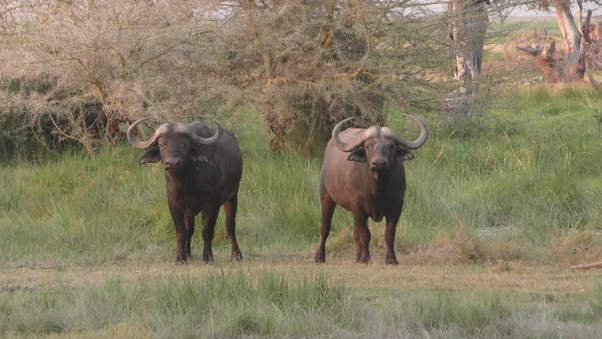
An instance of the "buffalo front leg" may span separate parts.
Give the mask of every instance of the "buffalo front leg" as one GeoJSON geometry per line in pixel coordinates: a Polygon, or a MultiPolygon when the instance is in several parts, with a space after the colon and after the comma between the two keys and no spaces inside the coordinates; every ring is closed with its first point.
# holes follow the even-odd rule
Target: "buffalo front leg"
{"type": "Polygon", "coordinates": [[[385,260],[385,264],[398,265],[398,262],[396,258],[394,247],[396,231],[396,227],[401,213],[401,211],[394,215],[386,218],[385,240],[387,248],[386,256],[385,260]]]}
{"type": "Polygon", "coordinates": [[[368,216],[361,207],[357,207],[353,209],[354,221],[354,237],[356,244],[356,262],[361,263],[369,263],[371,259],[369,248],[369,244],[371,239],[371,234],[367,224],[368,216]]]}
{"type": "Polygon", "coordinates": [[[332,219],[334,211],[337,205],[328,194],[324,194],[321,199],[322,218],[321,233],[321,239],[319,247],[315,257],[315,262],[320,263],[325,263],[325,245],[330,232],[331,228],[332,219]]]}
{"type": "Polygon", "coordinates": [[[186,243],[188,239],[188,234],[186,224],[186,211],[179,206],[175,204],[170,203],[169,207],[175,226],[177,246],[176,253],[176,262],[183,264],[187,262],[188,258],[188,254],[186,250],[186,243]]]}
{"type": "Polygon", "coordinates": [[[206,210],[205,217],[203,224],[202,233],[202,237],[204,242],[204,246],[202,256],[202,261],[205,263],[213,263],[212,242],[214,235],[215,225],[218,217],[219,211],[219,205],[210,207],[210,209],[206,210]]]}
{"type": "Polygon", "coordinates": [[[236,237],[236,217],[238,200],[237,197],[237,192],[229,201],[224,204],[225,216],[226,229],[231,242],[231,261],[234,257],[238,261],[243,261],[243,256],[239,248],[236,237]]]}
{"type": "Polygon", "coordinates": [[[186,238],[185,245],[185,250],[189,259],[191,256],[191,243],[193,235],[195,230],[195,226],[194,215],[192,215],[188,210],[185,215],[186,238]]]}

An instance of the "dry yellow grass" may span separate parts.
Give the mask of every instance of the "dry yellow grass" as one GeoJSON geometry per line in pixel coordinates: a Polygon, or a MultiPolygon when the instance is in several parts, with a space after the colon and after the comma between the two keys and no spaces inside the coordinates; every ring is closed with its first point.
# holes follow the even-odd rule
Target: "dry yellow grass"
{"type": "Polygon", "coordinates": [[[501,261],[495,264],[450,263],[425,263],[413,264],[403,263],[396,267],[380,264],[380,257],[373,258],[375,263],[367,265],[355,264],[351,258],[330,258],[325,265],[316,264],[304,258],[287,257],[281,259],[267,258],[251,258],[242,263],[227,263],[208,266],[195,261],[185,266],[178,266],[170,263],[148,264],[140,262],[128,262],[100,267],[26,268],[0,270],[0,279],[3,288],[48,289],[58,286],[81,288],[102,283],[115,278],[135,284],[144,281],[182,275],[201,278],[205,275],[219,271],[228,272],[242,271],[247,276],[266,271],[280,273],[292,279],[300,279],[320,275],[325,276],[329,281],[354,289],[444,289],[513,290],[525,292],[552,293],[586,293],[592,288],[595,279],[602,280],[602,270],[578,271],[570,271],[568,266],[561,265],[532,266],[519,262],[501,261]]]}

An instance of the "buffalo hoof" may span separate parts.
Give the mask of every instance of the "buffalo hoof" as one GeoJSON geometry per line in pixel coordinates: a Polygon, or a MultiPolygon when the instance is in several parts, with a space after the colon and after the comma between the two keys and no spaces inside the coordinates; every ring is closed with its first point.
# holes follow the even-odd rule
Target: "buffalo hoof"
{"type": "Polygon", "coordinates": [[[315,256],[315,262],[318,263],[325,263],[325,250],[322,248],[320,248],[317,252],[315,256]]]}
{"type": "Polygon", "coordinates": [[[356,263],[367,264],[369,264],[371,262],[371,258],[368,254],[368,256],[362,257],[356,260],[356,263]]]}
{"type": "Polygon", "coordinates": [[[213,256],[208,256],[210,257],[203,257],[202,262],[205,264],[214,264],[214,261],[213,256]]]}
{"type": "Polygon", "coordinates": [[[399,264],[394,251],[390,250],[388,250],[385,257],[385,264],[390,265],[397,265],[399,264]]]}
{"type": "Polygon", "coordinates": [[[237,260],[235,261],[242,261],[244,257],[243,256],[240,250],[237,250],[236,252],[231,255],[231,261],[233,257],[235,259],[237,260]]]}
{"type": "Polygon", "coordinates": [[[202,262],[205,264],[213,264],[214,262],[214,258],[212,250],[209,248],[204,248],[202,254],[202,262]]]}
{"type": "Polygon", "coordinates": [[[177,264],[175,265],[186,265],[188,264],[188,260],[184,259],[185,260],[179,259],[177,259],[175,263],[177,264]]]}
{"type": "Polygon", "coordinates": [[[398,261],[396,260],[398,259],[393,258],[389,258],[385,260],[385,264],[390,265],[399,265],[398,261]]]}
{"type": "Polygon", "coordinates": [[[189,256],[184,252],[179,252],[181,253],[176,253],[176,264],[180,265],[184,264],[188,264],[187,263],[189,256]]]}

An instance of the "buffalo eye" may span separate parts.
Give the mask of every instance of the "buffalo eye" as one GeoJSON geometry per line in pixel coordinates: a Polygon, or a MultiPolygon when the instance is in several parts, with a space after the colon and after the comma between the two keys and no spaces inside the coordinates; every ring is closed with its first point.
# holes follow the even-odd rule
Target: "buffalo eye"
{"type": "Polygon", "coordinates": [[[186,148],[190,145],[189,144],[188,142],[184,143],[183,143],[179,146],[182,148],[186,148]]]}
{"type": "Polygon", "coordinates": [[[166,145],[164,144],[160,144],[159,146],[161,150],[164,150],[166,147],[166,145]]]}

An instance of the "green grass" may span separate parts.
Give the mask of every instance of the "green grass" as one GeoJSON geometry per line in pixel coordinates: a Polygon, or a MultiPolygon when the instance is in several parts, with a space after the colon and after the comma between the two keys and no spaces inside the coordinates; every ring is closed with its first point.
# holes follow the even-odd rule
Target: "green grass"
{"type": "Polygon", "coordinates": [[[81,338],[168,338],[323,337],[355,338],[386,337],[422,338],[426,335],[441,338],[467,338],[500,337],[526,338],[539,337],[594,338],[600,330],[600,285],[597,281],[590,291],[578,293],[545,293],[519,289],[512,291],[474,287],[470,289],[450,289],[425,285],[398,287],[392,282],[388,288],[348,288],[338,279],[323,273],[315,274],[310,270],[293,274],[279,272],[278,268],[243,269],[219,265],[217,269],[199,275],[195,267],[177,267],[181,272],[155,276],[151,273],[132,279],[123,278],[117,267],[114,274],[106,271],[103,279],[76,286],[70,278],[57,278],[52,284],[32,287],[4,285],[0,293],[0,335],[4,338],[54,338],[58,337],[81,338]]]}
{"type": "Polygon", "coordinates": [[[250,278],[240,273],[217,273],[208,275],[199,281],[188,277],[169,278],[133,285],[117,278],[108,280],[100,285],[78,290],[61,287],[46,291],[17,291],[10,295],[0,295],[0,308],[5,316],[0,319],[0,333],[15,333],[23,335],[58,333],[75,333],[88,330],[114,330],[115,324],[130,323],[134,331],[133,336],[150,334],[162,338],[177,338],[207,336],[272,335],[280,333],[292,334],[305,332],[304,323],[311,322],[315,332],[355,326],[347,317],[354,312],[344,312],[348,303],[342,288],[330,285],[321,277],[310,278],[298,283],[292,283],[286,277],[264,272],[257,277],[250,278]]]}
{"type": "MultiPolygon", "coordinates": [[[[0,168],[0,303],[0,338],[62,337],[85,338],[142,337],[146,338],[223,337],[406,337],[410,338],[549,337],[592,338],[601,331],[602,295],[599,272],[581,276],[577,292],[555,286],[572,278],[563,274],[527,288],[520,284],[534,270],[564,270],[567,266],[600,260],[602,253],[602,184],[600,127],[593,115],[602,102],[602,94],[585,87],[551,87],[525,87],[509,95],[513,104],[498,108],[462,124],[451,124],[431,115],[425,117],[431,133],[428,144],[414,152],[416,159],[406,163],[408,185],[404,210],[397,231],[397,251],[402,267],[384,267],[384,225],[371,222],[373,266],[351,265],[354,250],[351,214],[338,207],[327,247],[327,265],[309,265],[318,244],[320,223],[319,180],[321,158],[308,158],[295,154],[274,154],[269,151],[269,135],[256,112],[243,111],[220,119],[237,133],[244,153],[244,172],[241,184],[238,219],[238,240],[246,260],[241,264],[228,262],[229,243],[222,216],[217,222],[215,242],[216,266],[206,267],[197,263],[202,244],[198,231],[192,243],[193,260],[189,267],[164,267],[174,261],[175,239],[172,222],[166,202],[163,168],[157,165],[136,165],[141,152],[124,145],[90,156],[74,151],[40,163],[19,162],[0,168]],[[429,271],[454,270],[468,285],[446,281],[450,275],[431,277],[429,271]],[[132,272],[158,270],[160,274],[131,277],[132,272]],[[410,277],[414,268],[421,268],[422,278],[410,277]],[[474,278],[462,271],[477,267],[474,278]],[[501,285],[488,281],[492,275],[501,285]]],[[[392,113],[388,124],[408,138],[415,136],[414,126],[392,113]]]]}
{"type": "Polygon", "coordinates": [[[541,38],[545,36],[544,30],[547,31],[548,36],[560,38],[563,37],[553,14],[549,17],[532,18],[526,21],[524,18],[508,18],[502,22],[498,21],[491,22],[488,27],[488,35],[493,37],[489,43],[496,43],[501,44],[516,40],[518,38],[529,43],[533,36],[535,28],[537,29],[538,35],[541,38]]]}
{"type": "MultiPolygon", "coordinates": [[[[414,152],[416,159],[406,163],[408,186],[405,205],[398,231],[399,245],[419,249],[429,247],[438,236],[453,238],[458,231],[476,238],[484,231],[495,229],[507,240],[521,245],[546,247],[552,242],[572,232],[598,232],[602,224],[602,199],[600,127],[594,117],[594,109],[602,103],[602,95],[591,90],[569,88],[550,90],[545,87],[536,87],[529,93],[515,93],[515,110],[499,109],[461,124],[450,124],[431,116],[426,116],[432,136],[426,146],[414,152]]],[[[39,262],[103,263],[116,256],[149,256],[166,261],[173,245],[173,226],[166,202],[163,174],[160,166],[135,164],[140,152],[122,144],[112,151],[102,151],[94,157],[71,152],[46,163],[37,165],[25,163],[0,169],[0,223],[3,233],[14,236],[0,238],[0,263],[10,266],[34,265],[39,262]]],[[[269,137],[256,113],[241,112],[223,121],[237,132],[245,158],[244,173],[240,191],[239,232],[243,251],[290,253],[313,250],[319,240],[320,212],[318,193],[321,158],[306,158],[296,154],[272,154],[268,148],[269,137]]],[[[334,219],[333,244],[345,247],[351,245],[350,233],[353,222],[351,214],[338,208],[334,219]]],[[[412,126],[392,114],[389,125],[404,133],[414,133],[412,126]]],[[[216,245],[227,247],[229,242],[220,216],[216,236],[216,245]]],[[[195,234],[194,253],[200,241],[200,234],[195,234]]],[[[381,225],[373,224],[377,234],[381,225]]]]}
{"type": "Polygon", "coordinates": [[[58,335],[81,337],[151,337],[155,338],[320,337],[329,336],[351,338],[367,336],[421,338],[427,333],[439,338],[470,338],[510,336],[514,338],[549,337],[586,338],[596,336],[602,325],[597,320],[600,316],[600,283],[588,296],[589,300],[577,300],[567,304],[550,296],[522,292],[429,290],[378,290],[365,295],[331,283],[321,275],[301,279],[266,270],[250,274],[232,271],[211,273],[199,280],[185,275],[144,281],[135,284],[116,278],[80,289],[75,289],[63,286],[45,290],[18,290],[0,294],[0,333],[5,337],[32,337],[58,335]]]}

